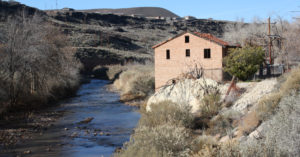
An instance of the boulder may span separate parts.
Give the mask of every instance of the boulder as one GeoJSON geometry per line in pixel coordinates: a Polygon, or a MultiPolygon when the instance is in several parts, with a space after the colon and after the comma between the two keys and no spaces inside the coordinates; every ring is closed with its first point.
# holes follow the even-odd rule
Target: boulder
{"type": "MultiPolygon", "coordinates": [[[[233,104],[232,109],[236,110],[237,111],[243,112],[248,108],[258,103],[258,100],[264,96],[270,93],[274,90],[275,86],[277,83],[276,79],[268,79],[257,83],[255,82],[249,83],[250,85],[246,90],[246,92],[233,104]]],[[[239,84],[238,85],[239,87],[239,84]]]]}
{"type": "Polygon", "coordinates": [[[86,119],[79,122],[79,124],[84,124],[89,123],[95,118],[91,117],[88,117],[90,118],[86,118],[86,119]]]}
{"type": "Polygon", "coordinates": [[[165,101],[171,101],[178,104],[179,105],[187,105],[191,107],[191,111],[192,113],[196,113],[199,109],[200,105],[200,102],[203,97],[204,93],[203,86],[210,86],[219,87],[219,85],[216,81],[209,79],[205,79],[201,78],[199,79],[189,79],[181,80],[176,83],[166,87],[162,88],[158,91],[152,96],[149,99],[147,103],[147,108],[146,106],[147,111],[151,111],[151,104],[153,104],[165,101]]]}

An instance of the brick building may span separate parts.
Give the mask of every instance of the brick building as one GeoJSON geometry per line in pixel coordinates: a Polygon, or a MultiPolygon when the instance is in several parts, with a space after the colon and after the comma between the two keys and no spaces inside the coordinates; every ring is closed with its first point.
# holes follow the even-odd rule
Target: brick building
{"type": "Polygon", "coordinates": [[[170,80],[177,77],[181,74],[188,72],[193,67],[196,65],[203,68],[204,76],[205,77],[220,81],[224,80],[223,63],[223,59],[226,55],[229,48],[236,47],[210,34],[194,32],[185,32],[174,37],[159,44],[152,47],[155,53],[155,87],[156,89],[166,84],[170,80]]]}

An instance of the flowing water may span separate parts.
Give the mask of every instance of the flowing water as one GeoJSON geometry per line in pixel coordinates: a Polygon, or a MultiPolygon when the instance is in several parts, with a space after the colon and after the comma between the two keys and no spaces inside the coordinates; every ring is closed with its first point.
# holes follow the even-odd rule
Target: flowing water
{"type": "MultiPolygon", "coordinates": [[[[53,110],[64,112],[63,116],[41,135],[35,137],[31,140],[16,146],[15,152],[23,152],[27,150],[32,151],[26,156],[34,156],[38,157],[49,156],[74,157],[92,157],[111,156],[117,147],[122,147],[123,143],[129,140],[130,136],[140,117],[139,113],[135,111],[136,108],[124,105],[125,104],[119,102],[119,95],[116,93],[110,92],[106,90],[107,81],[101,80],[93,80],[89,83],[83,85],[78,92],[78,96],[65,101],[53,110]],[[95,118],[90,123],[78,123],[81,121],[89,117],[95,118]]],[[[7,156],[12,155],[8,153],[7,156]]]]}

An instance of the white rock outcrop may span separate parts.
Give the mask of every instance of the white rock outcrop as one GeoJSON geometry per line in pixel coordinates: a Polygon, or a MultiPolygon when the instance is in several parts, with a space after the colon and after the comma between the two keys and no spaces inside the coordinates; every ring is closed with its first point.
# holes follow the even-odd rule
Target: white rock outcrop
{"type": "MultiPolygon", "coordinates": [[[[247,84],[249,85],[245,85],[245,82],[243,86],[246,87],[246,92],[243,94],[241,96],[234,104],[231,108],[237,111],[244,112],[247,108],[252,106],[258,103],[259,99],[260,99],[264,96],[270,93],[274,90],[275,86],[277,83],[276,79],[267,79],[260,82],[251,82],[247,84]]],[[[238,87],[242,87],[238,84],[237,85],[238,87]]]]}
{"type": "MultiPolygon", "coordinates": [[[[162,88],[149,98],[146,109],[149,111],[151,110],[151,104],[158,103],[164,101],[171,101],[180,105],[187,105],[191,107],[191,112],[196,113],[199,109],[200,105],[200,101],[202,100],[204,92],[203,92],[202,88],[205,83],[208,85],[215,86],[219,88],[221,94],[221,98],[223,101],[225,94],[228,89],[230,83],[222,85],[218,84],[216,81],[209,79],[205,79],[201,78],[196,80],[188,79],[182,80],[173,85],[168,86],[164,88],[162,88]]],[[[233,103],[232,109],[239,112],[244,113],[247,109],[247,108],[257,104],[259,100],[264,96],[270,93],[274,90],[277,83],[277,79],[267,79],[260,82],[242,82],[237,84],[238,88],[242,88],[246,91],[233,103]]]]}
{"type": "Polygon", "coordinates": [[[151,104],[160,103],[158,102],[167,101],[171,101],[178,104],[179,105],[187,105],[191,107],[191,111],[192,113],[196,113],[199,109],[200,105],[200,100],[202,99],[204,92],[202,88],[205,84],[211,86],[219,87],[218,83],[216,81],[209,79],[205,79],[201,78],[196,80],[190,79],[188,79],[182,80],[173,85],[163,88],[158,91],[152,96],[149,99],[147,103],[147,108],[146,106],[147,111],[151,111],[151,104]]]}

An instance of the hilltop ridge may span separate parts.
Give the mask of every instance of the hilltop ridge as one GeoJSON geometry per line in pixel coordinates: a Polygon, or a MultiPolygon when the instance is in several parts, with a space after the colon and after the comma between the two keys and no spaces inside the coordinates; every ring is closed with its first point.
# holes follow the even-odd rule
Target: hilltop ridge
{"type": "Polygon", "coordinates": [[[179,18],[179,16],[172,12],[166,9],[158,7],[132,7],[134,8],[129,8],[111,9],[96,9],[80,10],[78,11],[86,12],[108,14],[114,14],[129,15],[136,15],[144,17],[166,17],[179,18]]]}

